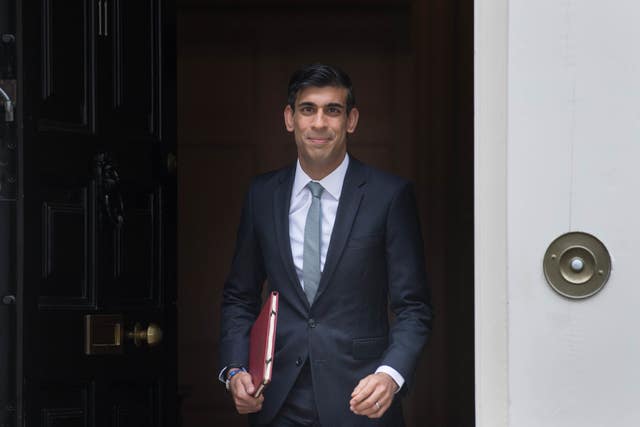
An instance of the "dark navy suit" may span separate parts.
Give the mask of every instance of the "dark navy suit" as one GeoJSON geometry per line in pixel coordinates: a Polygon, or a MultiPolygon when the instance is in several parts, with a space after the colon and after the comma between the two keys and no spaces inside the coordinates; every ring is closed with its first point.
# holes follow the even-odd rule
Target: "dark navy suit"
{"type": "Polygon", "coordinates": [[[272,383],[265,390],[263,409],[250,417],[252,424],[269,424],[278,413],[306,360],[311,371],[317,411],[322,426],[397,426],[403,424],[399,398],[380,420],[354,415],[349,408],[350,395],[360,379],[373,373],[379,365],[390,365],[405,378],[405,388],[410,383],[420,353],[429,336],[431,315],[425,276],[423,245],[412,186],[405,180],[370,167],[350,157],[324,268],[316,297],[311,308],[296,275],[291,252],[288,215],[295,169],[295,165],[259,176],[252,182],[244,204],[231,271],[224,288],[222,311],[222,334],[220,344],[220,366],[248,366],[249,330],[260,309],[262,285],[266,281],[267,289],[281,292],[272,383]],[[387,314],[389,305],[396,317],[390,328],[387,314]]]}

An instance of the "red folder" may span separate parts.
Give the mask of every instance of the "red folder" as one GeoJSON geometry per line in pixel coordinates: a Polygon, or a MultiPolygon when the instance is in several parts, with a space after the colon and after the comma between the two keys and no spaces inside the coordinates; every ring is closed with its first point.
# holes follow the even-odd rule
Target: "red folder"
{"type": "Polygon", "coordinates": [[[271,380],[274,353],[275,351],[275,341],[277,321],[278,303],[279,293],[274,291],[270,295],[263,307],[251,330],[250,337],[249,374],[250,372],[256,391],[253,397],[259,397],[265,387],[271,380]]]}

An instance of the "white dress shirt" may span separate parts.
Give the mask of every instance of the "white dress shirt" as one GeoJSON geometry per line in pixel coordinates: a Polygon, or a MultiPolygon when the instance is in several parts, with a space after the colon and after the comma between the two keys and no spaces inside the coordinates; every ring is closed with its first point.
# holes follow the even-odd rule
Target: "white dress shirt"
{"type": "MultiPolygon", "coordinates": [[[[298,159],[292,189],[289,213],[289,232],[292,256],[298,278],[304,289],[303,269],[304,230],[306,221],[306,217],[311,204],[312,198],[311,192],[307,186],[310,181],[314,181],[305,173],[298,159]]],[[[321,180],[317,181],[324,189],[321,195],[321,230],[320,269],[323,271],[330,240],[336,217],[337,210],[344,181],[349,162],[349,157],[347,153],[342,163],[333,171],[321,180]]],[[[398,392],[405,382],[403,376],[390,366],[382,365],[375,372],[385,372],[392,377],[398,386],[398,392]]]]}

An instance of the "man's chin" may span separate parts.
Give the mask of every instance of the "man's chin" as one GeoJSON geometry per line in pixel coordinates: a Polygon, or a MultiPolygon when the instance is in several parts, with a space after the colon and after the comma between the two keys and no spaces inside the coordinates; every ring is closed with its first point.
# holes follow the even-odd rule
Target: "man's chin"
{"type": "Polygon", "coordinates": [[[334,157],[330,146],[324,145],[306,145],[304,152],[305,157],[313,161],[323,162],[326,161],[332,157],[334,157]]]}
{"type": "Polygon", "coordinates": [[[332,141],[331,139],[324,139],[318,138],[320,139],[307,139],[307,143],[311,145],[309,146],[325,146],[329,145],[332,141]]]}
{"type": "Polygon", "coordinates": [[[344,158],[344,154],[340,154],[332,152],[328,150],[316,149],[318,150],[308,150],[303,153],[302,156],[307,164],[310,166],[323,168],[330,167],[337,167],[341,162],[344,158]]]}

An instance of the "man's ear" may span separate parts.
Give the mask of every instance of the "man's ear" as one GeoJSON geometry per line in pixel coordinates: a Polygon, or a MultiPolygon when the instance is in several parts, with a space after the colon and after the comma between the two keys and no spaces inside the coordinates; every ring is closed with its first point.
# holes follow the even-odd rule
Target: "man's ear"
{"type": "Polygon", "coordinates": [[[348,133],[354,133],[357,126],[359,117],[359,111],[355,107],[351,109],[347,118],[347,129],[346,129],[348,133]]]}
{"type": "Polygon", "coordinates": [[[294,114],[293,110],[290,105],[287,105],[284,110],[284,120],[287,131],[292,132],[294,131],[294,125],[293,114],[294,114]]]}

